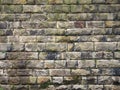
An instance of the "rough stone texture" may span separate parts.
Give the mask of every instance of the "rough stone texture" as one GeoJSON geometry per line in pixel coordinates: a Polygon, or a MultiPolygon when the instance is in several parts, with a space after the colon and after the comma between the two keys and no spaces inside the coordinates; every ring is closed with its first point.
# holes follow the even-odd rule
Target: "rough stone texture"
{"type": "Polygon", "coordinates": [[[120,0],[0,0],[0,90],[120,90],[120,0]]]}

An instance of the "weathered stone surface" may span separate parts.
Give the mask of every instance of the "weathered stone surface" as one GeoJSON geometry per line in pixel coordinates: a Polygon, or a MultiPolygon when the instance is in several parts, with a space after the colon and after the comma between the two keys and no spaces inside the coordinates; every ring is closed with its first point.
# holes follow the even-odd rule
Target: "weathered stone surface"
{"type": "Polygon", "coordinates": [[[1,4],[12,4],[12,0],[6,1],[8,0],[1,0],[1,4]]]}
{"type": "Polygon", "coordinates": [[[88,88],[88,90],[102,90],[103,89],[103,85],[89,85],[88,88]]]}
{"type": "Polygon", "coordinates": [[[97,60],[97,62],[96,66],[99,67],[119,67],[120,66],[119,61],[120,60],[97,60]]]}
{"type": "Polygon", "coordinates": [[[65,43],[60,43],[62,44],[58,43],[46,43],[46,49],[45,47],[46,51],[66,51],[67,49],[67,44],[65,43]],[[59,48],[58,49],[58,47],[59,47],[59,48]]]}
{"type": "Polygon", "coordinates": [[[116,35],[120,35],[120,28],[115,28],[114,30],[113,28],[113,33],[116,35]]]}
{"type": "Polygon", "coordinates": [[[25,45],[25,50],[28,51],[37,51],[37,46],[38,48],[37,44],[31,43],[29,43],[25,45]]]}
{"type": "Polygon", "coordinates": [[[92,0],[94,4],[95,3],[102,3],[100,4],[105,3],[105,0],[92,0]]]}
{"type": "Polygon", "coordinates": [[[78,61],[81,57],[81,53],[79,52],[73,52],[75,53],[71,52],[66,52],[66,59],[69,60],[77,60],[78,58],[78,61]]]}
{"type": "Polygon", "coordinates": [[[25,67],[28,68],[32,68],[30,69],[34,68],[37,69],[37,68],[41,69],[40,68],[42,69],[44,65],[44,62],[39,60],[33,61],[35,60],[29,60],[31,61],[26,61],[25,63],[25,67]]]}
{"type": "Polygon", "coordinates": [[[35,0],[35,4],[42,4],[40,5],[48,3],[47,0],[35,0]]]}
{"type": "Polygon", "coordinates": [[[55,38],[55,42],[70,42],[70,37],[68,36],[56,36],[55,38]]]}
{"type": "Polygon", "coordinates": [[[77,68],[78,64],[78,61],[76,60],[67,60],[66,62],[67,68],[77,68]]]}
{"type": "Polygon", "coordinates": [[[65,13],[61,14],[55,13],[57,14],[51,14],[47,15],[48,19],[48,20],[53,21],[66,21],[67,19],[67,14],[63,14],[65,13]]]}
{"type": "Polygon", "coordinates": [[[26,4],[26,0],[13,0],[13,3],[16,4],[26,4]]]}
{"type": "Polygon", "coordinates": [[[8,60],[11,59],[9,60],[13,59],[11,60],[20,59],[18,60],[25,59],[29,59],[27,60],[32,59],[30,60],[34,59],[36,60],[37,58],[38,60],[38,53],[36,52],[16,52],[18,53],[14,52],[8,52],[7,54],[7,58],[8,60]]]}
{"type": "Polygon", "coordinates": [[[97,80],[99,79],[95,76],[88,76],[86,81],[88,85],[89,84],[97,84],[99,82],[97,80]]]}
{"type": "Polygon", "coordinates": [[[7,22],[0,22],[0,29],[7,29],[7,22]]]}
{"type": "Polygon", "coordinates": [[[68,20],[73,21],[86,20],[92,20],[93,18],[93,14],[89,13],[79,13],[81,14],[78,13],[76,14],[69,14],[67,15],[68,19],[68,20]]]}
{"type": "MultiPolygon", "coordinates": [[[[106,34],[109,35],[112,33],[112,29],[108,28],[107,29],[101,28],[82,28],[78,29],[74,28],[76,29],[67,29],[66,32],[67,35],[103,35],[101,34],[106,35],[106,34]]],[[[119,32],[119,31],[118,30],[118,32],[119,32]]]]}
{"type": "Polygon", "coordinates": [[[70,28],[74,28],[74,22],[59,22],[61,21],[57,22],[57,28],[61,28],[65,29],[68,28],[66,29],[70,28]]]}
{"type": "Polygon", "coordinates": [[[69,35],[87,35],[91,34],[91,30],[85,29],[86,28],[82,29],[67,29],[66,34],[69,35]]]}
{"type": "Polygon", "coordinates": [[[14,43],[16,44],[12,44],[12,51],[23,51],[24,49],[24,44],[18,44],[14,43]]]}
{"type": "Polygon", "coordinates": [[[26,85],[14,85],[16,86],[11,86],[11,89],[16,90],[20,90],[20,89],[24,90],[28,90],[30,88],[26,85]]]}
{"type": "Polygon", "coordinates": [[[93,60],[79,60],[78,63],[78,68],[82,68],[91,67],[95,67],[95,61],[93,60]]]}
{"type": "Polygon", "coordinates": [[[101,28],[105,26],[104,23],[104,21],[90,21],[86,22],[86,27],[91,28],[101,28]]]}
{"type": "Polygon", "coordinates": [[[48,70],[46,69],[47,70],[43,69],[35,69],[33,72],[33,76],[47,76],[48,74],[48,70]]]}
{"type": "Polygon", "coordinates": [[[21,43],[32,43],[37,41],[36,36],[21,36],[19,40],[20,40],[21,43]]]}
{"type": "Polygon", "coordinates": [[[81,59],[90,59],[94,58],[93,55],[93,53],[89,52],[82,52],[81,55],[81,59]]]}
{"type": "Polygon", "coordinates": [[[98,77],[98,83],[100,84],[102,84],[111,85],[109,84],[118,85],[120,82],[119,83],[120,78],[118,76],[102,76],[98,77]]]}
{"type": "MultiPolygon", "coordinates": [[[[114,14],[112,13],[98,13],[100,14],[97,13],[95,14],[93,14],[93,18],[91,19],[96,20],[113,20],[114,18],[114,14]]],[[[101,0],[99,0],[99,1],[100,1],[101,0]]]]}
{"type": "Polygon", "coordinates": [[[80,43],[75,43],[74,48],[75,51],[92,51],[93,49],[93,43],[89,42],[84,42],[80,43]]]}
{"type": "Polygon", "coordinates": [[[12,64],[12,68],[14,68],[21,69],[26,68],[29,63],[30,62],[25,60],[21,60],[19,61],[20,60],[16,61],[12,60],[9,62],[12,64]]]}
{"type": "Polygon", "coordinates": [[[3,43],[1,43],[0,46],[0,51],[11,51],[11,44],[3,43]]]}
{"type": "Polygon", "coordinates": [[[23,22],[22,21],[21,26],[23,29],[28,29],[26,28],[30,29],[34,29],[45,28],[55,28],[56,27],[56,23],[54,22],[40,21],[42,22],[23,22]]]}
{"type": "Polygon", "coordinates": [[[63,82],[63,77],[53,77],[52,80],[53,78],[52,82],[58,84],[62,84],[63,82]]]}
{"type": "Polygon", "coordinates": [[[63,0],[48,0],[49,4],[62,4],[63,2],[63,0]]]}
{"type": "Polygon", "coordinates": [[[0,52],[0,59],[5,59],[6,55],[6,53],[4,52],[0,52]]]}
{"type": "MultiPolygon", "coordinates": [[[[53,36],[37,36],[37,41],[41,43],[44,42],[55,42],[55,37],[53,36]]],[[[40,45],[40,44],[39,43],[39,45],[40,45]]]]}
{"type": "Polygon", "coordinates": [[[116,47],[117,43],[115,42],[95,42],[95,50],[98,51],[112,51],[116,50],[117,46],[116,47]]]}
{"type": "Polygon", "coordinates": [[[4,76],[2,77],[0,77],[0,83],[3,84],[8,84],[8,77],[4,76]]]}
{"type": "Polygon", "coordinates": [[[120,86],[118,85],[105,85],[105,90],[112,89],[116,90],[120,88],[120,86]]]}
{"type": "MultiPolygon", "coordinates": [[[[52,8],[52,12],[57,13],[62,13],[60,12],[65,13],[71,12],[70,11],[70,6],[68,5],[53,5],[52,8]]],[[[56,0],[57,1],[59,2],[63,0],[58,0],[60,1],[56,0]]]]}
{"type": "Polygon", "coordinates": [[[66,66],[66,61],[64,60],[59,60],[55,61],[55,68],[58,68],[56,69],[61,68],[65,68],[66,66]]]}
{"type": "Polygon", "coordinates": [[[46,29],[45,32],[46,30],[46,35],[64,35],[65,33],[65,29],[46,29]]]}
{"type": "Polygon", "coordinates": [[[0,68],[12,68],[12,63],[6,60],[4,61],[1,60],[0,63],[0,68]]]}
{"type": "Polygon", "coordinates": [[[64,90],[72,88],[71,87],[71,85],[61,85],[57,87],[56,86],[56,90],[62,90],[60,89],[64,90]]]}
{"type": "Polygon", "coordinates": [[[22,13],[22,5],[5,5],[4,8],[4,12],[7,13],[22,13]]]}
{"type": "Polygon", "coordinates": [[[72,70],[71,74],[74,75],[90,75],[90,71],[89,70],[81,69],[72,69],[72,70]]]}
{"type": "Polygon", "coordinates": [[[111,0],[106,0],[106,3],[114,3],[112,4],[116,3],[120,3],[120,1],[118,0],[113,0],[115,1],[111,0]]]}
{"type": "Polygon", "coordinates": [[[87,86],[85,85],[73,85],[73,90],[77,90],[82,89],[83,90],[87,90],[87,86]]]}
{"type": "Polygon", "coordinates": [[[32,70],[30,69],[18,69],[16,75],[19,76],[31,76],[32,74],[32,70]]]}
{"type": "Polygon", "coordinates": [[[65,53],[61,53],[53,52],[40,52],[39,55],[39,59],[42,60],[63,60],[67,57],[65,57],[65,53]]]}
{"type": "Polygon", "coordinates": [[[98,7],[98,11],[101,12],[109,12],[107,13],[111,12],[110,13],[114,12],[118,12],[120,10],[120,6],[118,5],[99,5],[98,7]]]}
{"type": "Polygon", "coordinates": [[[10,77],[9,79],[9,83],[12,84],[20,84],[20,80],[19,77],[10,77]]]}
{"type": "Polygon", "coordinates": [[[103,52],[103,58],[109,59],[113,58],[113,53],[111,52],[103,52]]]}
{"type": "Polygon", "coordinates": [[[45,14],[35,14],[31,15],[31,21],[35,21],[40,22],[38,21],[43,21],[47,20],[47,15],[45,14]]]}
{"type": "Polygon", "coordinates": [[[19,21],[25,21],[30,19],[30,14],[15,14],[15,18],[14,16],[15,20],[19,20],[17,21],[21,20],[19,21]]]}
{"type": "Polygon", "coordinates": [[[74,24],[75,28],[84,28],[85,26],[85,22],[83,21],[78,21],[74,22],[74,24]]]}
{"type": "Polygon", "coordinates": [[[93,1],[91,0],[78,0],[78,3],[81,4],[89,4],[93,1]]]}
{"type": "Polygon", "coordinates": [[[55,66],[54,60],[45,60],[44,64],[44,68],[54,68],[55,66]]]}
{"type": "Polygon", "coordinates": [[[117,28],[118,27],[119,29],[120,25],[120,22],[118,21],[106,21],[105,24],[105,26],[109,28],[112,27],[116,27],[117,28]]]}
{"type": "Polygon", "coordinates": [[[29,83],[32,84],[36,83],[37,82],[37,78],[35,77],[30,76],[29,79],[29,83]]]}
{"type": "Polygon", "coordinates": [[[37,83],[41,84],[42,83],[48,82],[52,79],[51,78],[46,76],[47,77],[38,77],[37,82],[37,83]]]}
{"type": "Polygon", "coordinates": [[[18,43],[19,41],[19,37],[17,36],[8,36],[7,39],[8,37],[8,42],[11,43],[18,43]]]}
{"type": "Polygon", "coordinates": [[[71,5],[71,12],[75,13],[78,12],[87,12],[85,13],[92,12],[96,12],[97,11],[97,7],[94,5],[71,5]]]}
{"type": "Polygon", "coordinates": [[[0,90],[119,90],[120,80],[120,51],[120,14],[120,0],[0,0],[0,90]]]}
{"type": "Polygon", "coordinates": [[[66,76],[70,75],[70,70],[68,69],[50,69],[49,72],[50,72],[50,76],[66,76]]]}
{"type": "Polygon", "coordinates": [[[23,11],[27,13],[30,12],[34,12],[32,13],[37,12],[42,12],[41,6],[33,5],[24,5],[23,7],[23,11]]]}
{"type": "Polygon", "coordinates": [[[115,58],[120,58],[120,52],[114,52],[115,58]]]}

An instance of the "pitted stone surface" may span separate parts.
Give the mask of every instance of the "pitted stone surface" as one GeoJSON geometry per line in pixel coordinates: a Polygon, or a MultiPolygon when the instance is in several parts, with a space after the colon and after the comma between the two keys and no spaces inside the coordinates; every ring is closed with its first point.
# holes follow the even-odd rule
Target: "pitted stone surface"
{"type": "Polygon", "coordinates": [[[120,28],[120,0],[0,0],[0,90],[120,90],[120,28]]]}

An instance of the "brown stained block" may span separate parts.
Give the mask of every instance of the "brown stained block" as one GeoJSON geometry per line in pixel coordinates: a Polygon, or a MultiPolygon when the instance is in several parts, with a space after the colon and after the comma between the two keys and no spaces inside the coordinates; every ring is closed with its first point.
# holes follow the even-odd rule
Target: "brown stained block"
{"type": "Polygon", "coordinates": [[[20,84],[20,78],[18,77],[10,77],[8,81],[9,81],[9,84],[20,84]]]}
{"type": "Polygon", "coordinates": [[[76,21],[75,23],[74,21],[75,28],[84,28],[85,26],[85,22],[83,21],[76,21]]]}

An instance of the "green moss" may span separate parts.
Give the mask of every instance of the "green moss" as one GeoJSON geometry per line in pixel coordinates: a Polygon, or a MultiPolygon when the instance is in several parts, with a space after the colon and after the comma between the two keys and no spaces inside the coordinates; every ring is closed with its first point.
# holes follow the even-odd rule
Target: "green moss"
{"type": "Polygon", "coordinates": [[[79,76],[77,74],[76,76],[72,76],[73,80],[78,80],[79,78],[79,76]]]}
{"type": "Polygon", "coordinates": [[[107,52],[112,52],[112,51],[108,49],[108,50],[105,51],[107,52]]]}
{"type": "Polygon", "coordinates": [[[45,82],[40,85],[41,89],[45,89],[49,87],[49,85],[53,84],[49,81],[48,81],[46,82],[45,82]]]}
{"type": "Polygon", "coordinates": [[[14,90],[15,88],[14,84],[12,87],[11,85],[11,90],[14,90]]]}
{"type": "Polygon", "coordinates": [[[4,33],[1,29],[0,31],[0,35],[3,35],[4,33]]]}
{"type": "Polygon", "coordinates": [[[4,90],[1,86],[0,89],[0,90],[4,90]]]}

